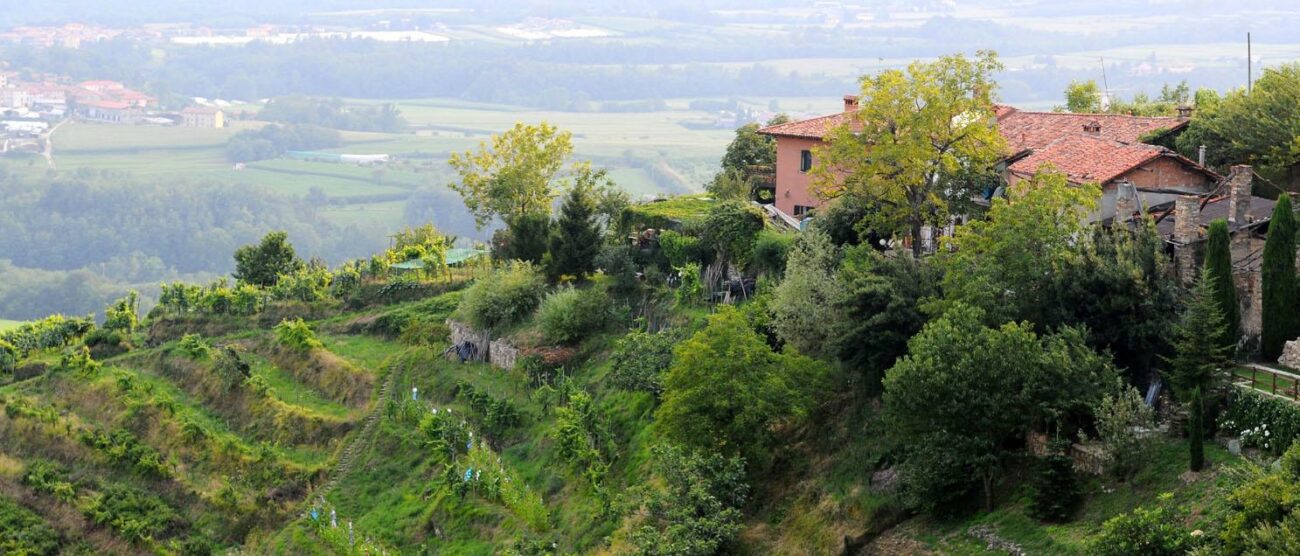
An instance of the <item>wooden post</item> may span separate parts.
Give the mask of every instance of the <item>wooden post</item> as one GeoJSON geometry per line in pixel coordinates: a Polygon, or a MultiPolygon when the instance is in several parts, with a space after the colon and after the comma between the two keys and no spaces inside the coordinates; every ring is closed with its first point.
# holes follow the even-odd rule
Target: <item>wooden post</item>
{"type": "Polygon", "coordinates": [[[1271,393],[1276,396],[1277,377],[1277,373],[1270,373],[1272,378],[1272,382],[1271,393]]]}

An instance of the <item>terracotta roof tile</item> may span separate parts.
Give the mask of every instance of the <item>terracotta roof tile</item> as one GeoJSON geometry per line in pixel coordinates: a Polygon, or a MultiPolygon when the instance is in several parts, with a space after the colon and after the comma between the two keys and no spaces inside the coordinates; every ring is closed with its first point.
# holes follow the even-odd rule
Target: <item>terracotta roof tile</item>
{"type": "Polygon", "coordinates": [[[1041,148],[1035,148],[1032,153],[1016,161],[1007,168],[1012,172],[1023,176],[1031,175],[1041,167],[1050,164],[1066,174],[1071,182],[1104,184],[1153,159],[1166,155],[1167,149],[1139,143],[1130,144],[1080,132],[1059,137],[1041,148]]]}
{"type": "Polygon", "coordinates": [[[834,114],[803,120],[789,122],[761,128],[758,133],[769,135],[818,139],[822,138],[835,128],[848,123],[851,113],[847,112],[834,114]]]}
{"type": "Polygon", "coordinates": [[[1004,113],[1000,108],[998,114],[998,126],[1013,153],[1029,149],[1039,149],[1065,135],[1082,132],[1086,124],[1098,124],[1100,137],[1126,143],[1138,143],[1141,137],[1157,131],[1172,131],[1187,125],[1188,120],[1171,117],[1145,117],[1111,114],[1085,114],[1021,111],[1013,109],[1004,113]]]}

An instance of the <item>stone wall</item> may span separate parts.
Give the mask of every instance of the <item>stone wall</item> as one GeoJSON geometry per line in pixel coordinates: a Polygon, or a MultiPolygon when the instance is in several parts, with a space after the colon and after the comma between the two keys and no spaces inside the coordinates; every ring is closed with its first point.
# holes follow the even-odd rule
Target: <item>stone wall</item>
{"type": "Polygon", "coordinates": [[[492,365],[505,370],[510,370],[514,368],[519,355],[519,349],[503,339],[498,339],[490,342],[489,357],[489,361],[492,365]]]}
{"type": "Polygon", "coordinates": [[[446,323],[450,330],[450,339],[454,346],[467,341],[474,344],[477,348],[477,354],[474,360],[480,362],[489,360],[490,354],[490,342],[488,333],[476,330],[465,324],[451,319],[447,319],[446,323]]]}

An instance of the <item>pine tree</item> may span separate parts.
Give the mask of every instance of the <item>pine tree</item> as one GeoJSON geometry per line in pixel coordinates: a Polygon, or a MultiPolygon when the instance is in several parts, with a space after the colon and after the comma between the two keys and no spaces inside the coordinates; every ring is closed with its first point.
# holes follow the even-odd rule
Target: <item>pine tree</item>
{"type": "Polygon", "coordinates": [[[1229,235],[1227,223],[1223,218],[1210,222],[1204,268],[1215,291],[1216,303],[1225,322],[1224,344],[1235,346],[1240,335],[1239,310],[1237,295],[1233,277],[1229,235]]]}
{"type": "Polygon", "coordinates": [[[596,258],[601,249],[601,232],[596,216],[596,205],[590,188],[580,185],[570,190],[565,196],[558,220],[551,233],[549,247],[549,261],[547,265],[548,272],[554,280],[566,275],[582,280],[594,271],[596,258]]]}
{"type": "Polygon", "coordinates": [[[1281,354],[1284,343],[1296,337],[1296,291],[1295,246],[1296,224],[1289,197],[1285,194],[1280,196],[1272,214],[1264,250],[1261,273],[1262,289],[1262,322],[1261,349],[1265,359],[1274,360],[1281,354]]]}
{"type": "Polygon", "coordinates": [[[1205,269],[1193,289],[1190,300],[1174,333],[1174,357],[1165,359],[1167,367],[1164,376],[1177,398],[1187,404],[1190,416],[1189,431],[1191,436],[1190,455],[1190,469],[1197,472],[1203,464],[1203,413],[1206,402],[1203,396],[1217,391],[1230,362],[1229,355],[1232,346],[1223,341],[1226,326],[1217,306],[1217,298],[1209,271],[1205,269]]]}

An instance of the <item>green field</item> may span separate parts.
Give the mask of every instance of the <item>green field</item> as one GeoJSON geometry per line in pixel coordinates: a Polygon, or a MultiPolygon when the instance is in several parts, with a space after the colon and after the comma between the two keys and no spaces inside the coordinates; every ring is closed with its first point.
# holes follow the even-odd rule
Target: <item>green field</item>
{"type": "MultiPolygon", "coordinates": [[[[203,181],[248,184],[296,198],[318,190],[330,200],[318,213],[338,224],[394,228],[402,225],[407,199],[418,190],[431,190],[452,203],[455,197],[446,188],[456,178],[445,162],[451,153],[475,148],[482,142],[520,122],[551,122],[574,134],[575,160],[590,160],[598,167],[608,169],[611,178],[635,197],[699,191],[712,176],[733,131],[709,126],[718,115],[688,107],[693,99],[668,99],[664,110],[640,113],[563,112],[453,99],[412,99],[395,101],[412,128],[404,133],[341,132],[344,144],[330,152],[393,155],[394,161],[380,169],[324,161],[268,160],[237,167],[225,158],[224,146],[230,137],[242,130],[259,128],[264,122],[237,120],[225,129],[116,125],[74,122],[63,123],[53,134],[53,158],[58,175],[76,176],[89,170],[118,172],[144,180],[183,184],[203,181]]],[[[839,101],[834,98],[776,98],[778,108],[800,116],[834,111],[839,101]]],[[[34,177],[52,174],[41,156],[17,156],[0,159],[0,166],[12,173],[34,177]]],[[[760,111],[769,109],[771,98],[740,98],[745,105],[760,111]]],[[[374,104],[386,101],[349,100],[357,104],[374,104]]]]}
{"type": "Polygon", "coordinates": [[[16,321],[0,319],[0,331],[4,331],[17,327],[24,323],[16,321]]]}

